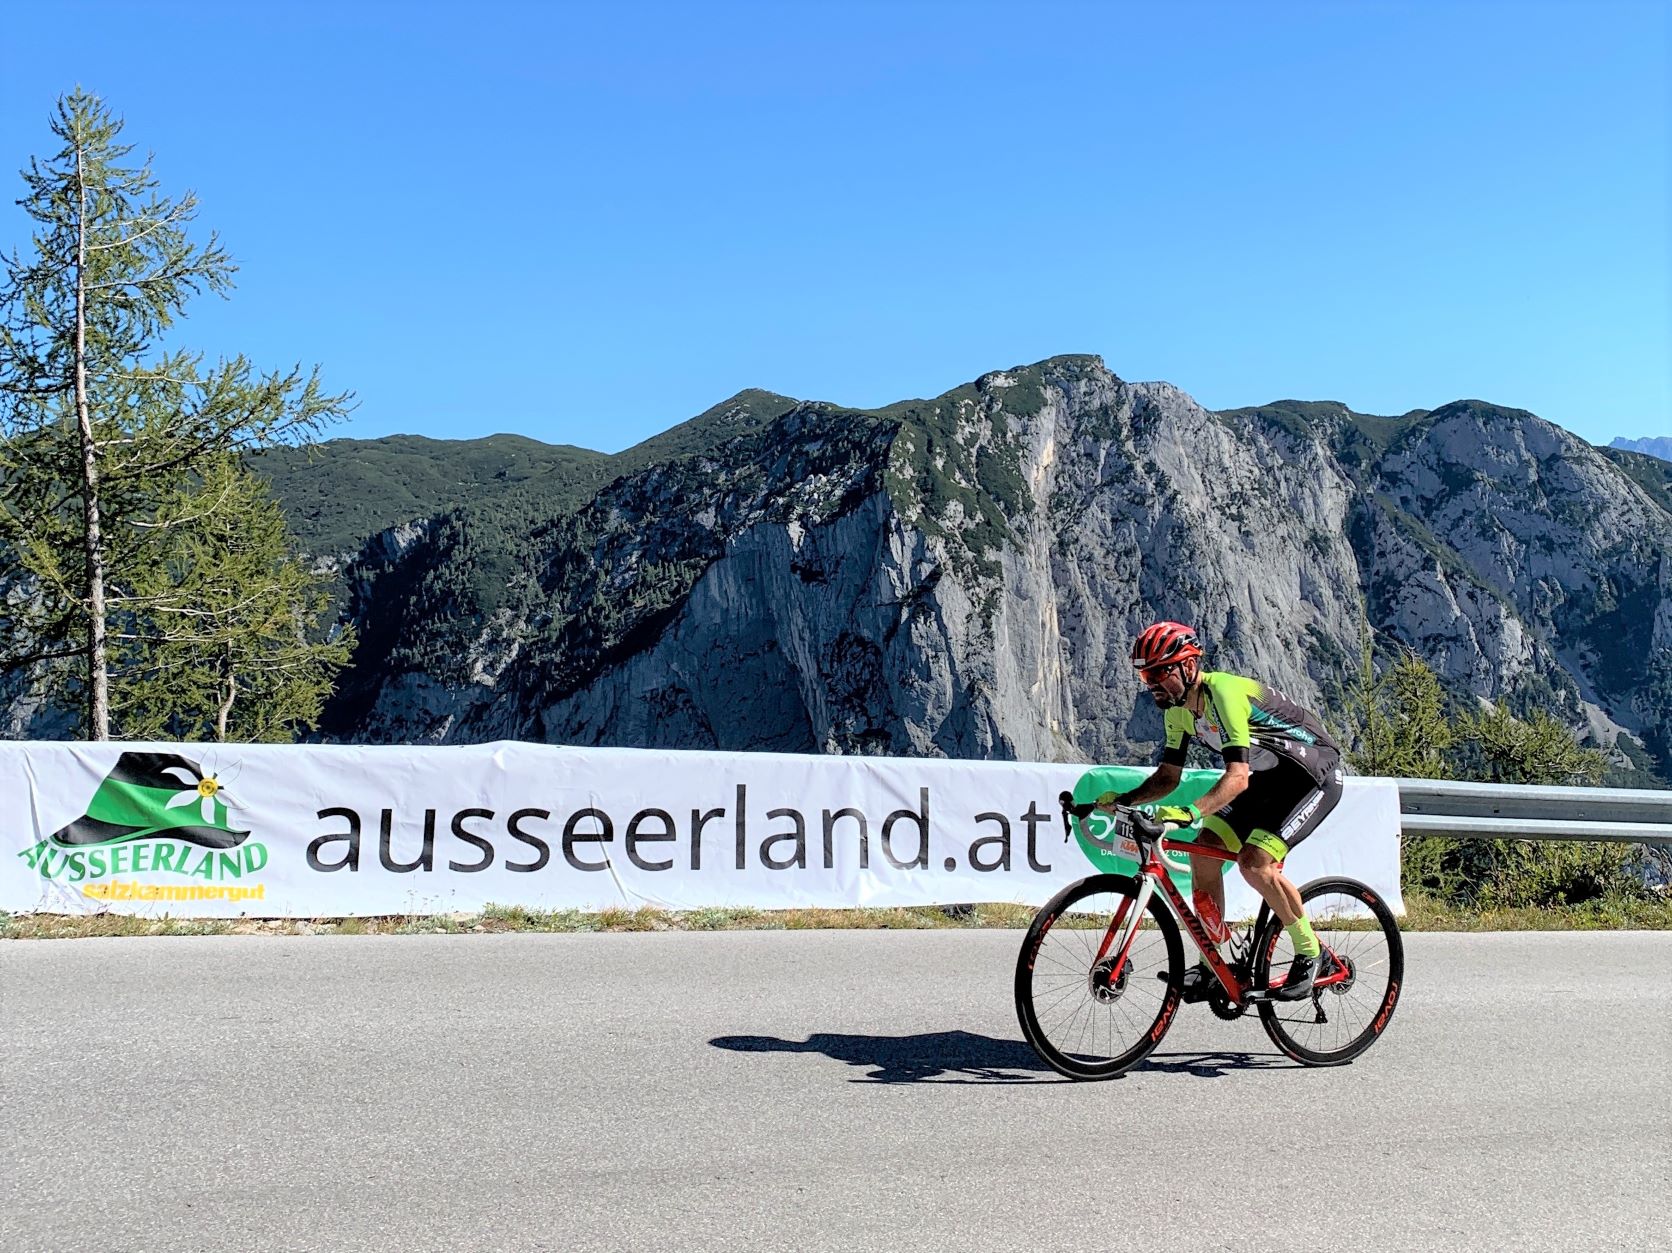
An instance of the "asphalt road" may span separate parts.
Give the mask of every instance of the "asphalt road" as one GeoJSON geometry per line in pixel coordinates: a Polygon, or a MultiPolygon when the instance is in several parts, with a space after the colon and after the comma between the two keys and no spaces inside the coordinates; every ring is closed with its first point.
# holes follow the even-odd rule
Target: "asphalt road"
{"type": "Polygon", "coordinates": [[[0,943],[0,1249],[1039,1249],[1057,1250],[1666,1249],[1672,1224],[1672,934],[1410,935],[1406,991],[1386,1036],[1353,1066],[1307,1071],[1280,1057],[1252,1019],[1226,1025],[1188,1006],[1152,1061],[1123,1079],[1094,1085],[1058,1080],[1020,1040],[1009,989],[1018,932],[772,932],[545,936],[167,938],[0,943]]]}

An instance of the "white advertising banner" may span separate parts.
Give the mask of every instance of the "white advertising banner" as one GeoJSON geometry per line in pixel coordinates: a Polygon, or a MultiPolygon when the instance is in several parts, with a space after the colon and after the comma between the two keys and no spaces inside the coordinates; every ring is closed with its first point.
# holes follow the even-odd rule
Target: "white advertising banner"
{"type": "MultiPolygon", "coordinates": [[[[471,747],[384,747],[30,742],[0,744],[0,786],[10,802],[0,841],[0,910],[221,917],[310,917],[477,912],[490,904],[540,909],[895,906],[990,902],[1041,903],[1061,886],[1109,866],[1107,854],[1063,830],[1055,797],[1088,774],[1076,765],[580,748],[505,742],[471,747]]],[[[1294,882],[1336,872],[1364,880],[1400,909],[1397,788],[1389,780],[1349,779],[1337,809],[1286,863],[1294,882]]],[[[1250,916],[1259,901],[1232,870],[1227,916],[1250,916]]]]}

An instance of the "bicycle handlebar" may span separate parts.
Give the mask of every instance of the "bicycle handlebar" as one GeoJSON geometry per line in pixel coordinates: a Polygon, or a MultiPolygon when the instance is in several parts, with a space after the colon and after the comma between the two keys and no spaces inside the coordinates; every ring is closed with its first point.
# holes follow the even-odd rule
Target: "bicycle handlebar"
{"type": "MultiPolygon", "coordinates": [[[[1132,838],[1142,843],[1157,841],[1170,831],[1185,829],[1178,824],[1160,821],[1137,807],[1121,805],[1115,807],[1113,812],[1118,824],[1121,818],[1127,819],[1132,827],[1132,838]]],[[[1075,803],[1070,792],[1062,791],[1058,798],[1065,830],[1065,844],[1072,835],[1071,816],[1084,820],[1100,807],[1092,802],[1075,803]]]]}

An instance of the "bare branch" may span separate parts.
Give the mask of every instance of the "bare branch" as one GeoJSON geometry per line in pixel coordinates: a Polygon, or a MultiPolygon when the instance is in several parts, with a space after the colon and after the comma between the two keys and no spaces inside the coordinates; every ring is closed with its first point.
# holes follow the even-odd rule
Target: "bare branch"
{"type": "MultiPolygon", "coordinates": [[[[183,204],[175,206],[174,211],[164,218],[158,219],[150,226],[137,234],[104,244],[90,245],[88,251],[99,252],[113,248],[136,243],[154,232],[178,221],[189,221],[192,215],[181,211],[187,206],[183,204]]],[[[129,220],[132,221],[145,221],[144,217],[129,220]]],[[[126,225],[119,222],[114,225],[126,225]]]]}

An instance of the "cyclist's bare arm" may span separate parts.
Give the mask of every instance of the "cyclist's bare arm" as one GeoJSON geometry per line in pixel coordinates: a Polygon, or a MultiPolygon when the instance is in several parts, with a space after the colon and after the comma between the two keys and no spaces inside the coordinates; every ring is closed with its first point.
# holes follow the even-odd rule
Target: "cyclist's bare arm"
{"type": "MultiPolygon", "coordinates": [[[[1171,793],[1178,784],[1182,774],[1180,766],[1163,763],[1147,779],[1136,788],[1118,798],[1118,803],[1130,806],[1140,805],[1163,797],[1171,793]]],[[[1115,801],[1099,804],[1099,808],[1112,813],[1115,801]]]]}
{"type": "MultiPolygon", "coordinates": [[[[1213,787],[1195,802],[1199,813],[1213,813],[1229,804],[1249,786],[1250,768],[1246,762],[1231,762],[1213,787]]],[[[1138,787],[1118,798],[1118,803],[1131,806],[1141,805],[1167,796],[1178,786],[1182,773],[1180,766],[1163,763],[1138,787]]],[[[1115,801],[1098,805],[1102,809],[1113,812],[1115,801]]]]}
{"type": "Polygon", "coordinates": [[[1209,791],[1200,797],[1195,803],[1199,812],[1205,814],[1214,813],[1228,805],[1250,785],[1250,768],[1247,762],[1229,762],[1220,778],[1209,791]]]}

